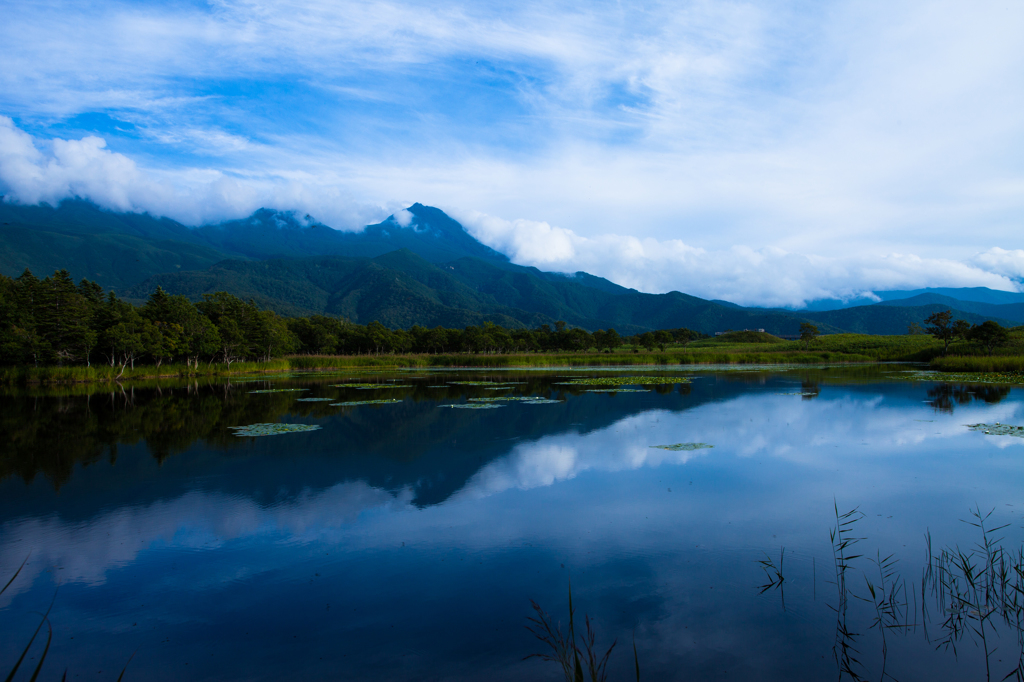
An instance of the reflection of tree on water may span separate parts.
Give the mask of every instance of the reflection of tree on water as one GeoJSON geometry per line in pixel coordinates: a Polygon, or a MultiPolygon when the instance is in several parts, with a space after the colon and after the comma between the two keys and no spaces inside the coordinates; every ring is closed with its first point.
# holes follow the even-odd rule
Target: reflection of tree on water
{"type": "Polygon", "coordinates": [[[801,381],[801,396],[802,400],[812,400],[820,395],[820,387],[817,381],[801,381]]]}
{"type": "Polygon", "coordinates": [[[997,404],[1010,394],[1010,386],[987,384],[955,384],[943,383],[928,389],[927,394],[930,399],[929,403],[937,411],[949,413],[953,413],[955,405],[966,405],[975,400],[979,400],[989,404],[997,404]]]}

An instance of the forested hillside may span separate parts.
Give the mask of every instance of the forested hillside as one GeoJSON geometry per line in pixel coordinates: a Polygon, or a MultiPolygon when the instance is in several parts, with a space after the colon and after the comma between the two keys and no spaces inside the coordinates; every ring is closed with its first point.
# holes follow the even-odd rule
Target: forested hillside
{"type": "MultiPolygon", "coordinates": [[[[203,294],[197,303],[158,288],[139,307],[85,279],[75,284],[66,270],[58,272],[41,280],[28,272],[15,279],[0,275],[0,364],[11,366],[58,366],[103,364],[125,368],[143,362],[158,366],[171,361],[197,368],[200,362],[264,361],[291,353],[344,354],[495,352],[558,350],[576,351],[617,347],[623,342],[617,332],[610,329],[592,333],[562,322],[510,329],[489,322],[457,328],[413,326],[408,330],[393,330],[374,320],[363,326],[334,317],[318,316],[285,318],[225,292],[203,294]]],[[[701,336],[684,328],[637,336],[633,343],[647,347],[701,336]]]]}

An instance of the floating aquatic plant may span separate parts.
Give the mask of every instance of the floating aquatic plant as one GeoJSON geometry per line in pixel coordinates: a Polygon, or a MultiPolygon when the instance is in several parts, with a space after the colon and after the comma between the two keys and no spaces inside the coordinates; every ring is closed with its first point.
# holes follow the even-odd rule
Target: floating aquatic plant
{"type": "Polygon", "coordinates": [[[672,451],[688,451],[713,448],[715,446],[705,443],[679,443],[668,445],[653,445],[648,447],[672,451]]]}
{"type": "Polygon", "coordinates": [[[298,392],[307,391],[311,389],[305,388],[280,388],[278,389],[264,389],[251,391],[248,393],[253,394],[277,393],[284,392],[298,392]]]}
{"type": "Polygon", "coordinates": [[[439,407],[443,407],[465,409],[493,409],[505,406],[503,405],[492,402],[487,402],[485,403],[469,403],[447,404],[439,405],[439,407]]]}
{"type": "Polygon", "coordinates": [[[552,399],[540,398],[531,398],[531,399],[520,401],[524,404],[545,404],[560,403],[565,401],[552,399]]]}
{"type": "Polygon", "coordinates": [[[968,424],[967,426],[970,430],[981,431],[989,435],[1009,435],[1024,438],[1024,426],[1018,426],[996,423],[991,425],[983,423],[975,424],[968,424]]]}
{"type": "Polygon", "coordinates": [[[606,394],[625,393],[647,393],[651,391],[647,389],[615,388],[610,388],[608,389],[587,389],[582,392],[589,393],[602,393],[606,394]]]}
{"type": "Polygon", "coordinates": [[[690,379],[686,377],[676,376],[651,376],[647,377],[639,376],[625,376],[623,377],[591,377],[576,379],[565,382],[560,382],[556,385],[581,385],[616,386],[654,385],[684,383],[690,383],[690,379]]]}
{"type": "Polygon", "coordinates": [[[493,402],[516,401],[524,401],[538,399],[540,397],[511,396],[499,396],[497,397],[469,398],[469,402],[493,402]]]}
{"type": "Polygon", "coordinates": [[[941,372],[933,370],[914,370],[896,373],[901,378],[912,380],[984,384],[1024,384],[1024,373],[1020,372],[941,372]]]}
{"type": "Polygon", "coordinates": [[[403,385],[379,383],[346,383],[342,384],[332,385],[332,387],[341,388],[372,389],[406,388],[411,386],[407,385],[403,385]]]}
{"type": "Polygon", "coordinates": [[[256,437],[301,432],[314,431],[322,428],[318,425],[293,424],[279,423],[260,423],[244,426],[227,427],[235,432],[234,435],[242,437],[256,437]]]}
{"type": "Polygon", "coordinates": [[[446,383],[456,385],[481,386],[491,386],[502,387],[521,384],[526,382],[506,382],[484,381],[452,381],[446,383]]]}
{"type": "Polygon", "coordinates": [[[364,405],[387,404],[404,402],[399,399],[378,399],[376,400],[370,400],[354,401],[331,403],[330,406],[353,406],[364,405]]]}
{"type": "Polygon", "coordinates": [[[356,387],[360,390],[366,390],[382,388],[412,388],[415,386],[411,385],[390,384],[386,385],[375,384],[371,386],[364,386],[356,387]]]}
{"type": "Polygon", "coordinates": [[[335,399],[334,398],[314,397],[309,397],[305,398],[299,398],[295,400],[298,402],[329,402],[335,399]]]}

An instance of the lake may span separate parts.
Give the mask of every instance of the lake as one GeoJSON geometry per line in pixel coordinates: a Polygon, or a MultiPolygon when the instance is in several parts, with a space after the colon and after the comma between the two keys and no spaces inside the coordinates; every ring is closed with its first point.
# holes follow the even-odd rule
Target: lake
{"type": "MultiPolygon", "coordinates": [[[[25,565],[0,598],[0,674],[13,668],[48,607],[52,638],[41,678],[115,680],[127,663],[124,680],[228,679],[564,680],[559,664],[527,656],[552,651],[527,630],[534,600],[566,630],[570,584],[578,637],[592,619],[599,656],[616,640],[608,665],[609,680],[635,680],[633,644],[643,680],[819,680],[824,679],[999,680],[1019,666],[1020,648],[1024,440],[1006,426],[1024,425],[1024,394],[1018,387],[945,383],[901,365],[839,368],[658,368],[332,373],[9,391],[0,397],[4,440],[0,457],[0,587],[25,565]]],[[[42,654],[49,628],[44,624],[16,679],[28,679],[42,654]]]]}

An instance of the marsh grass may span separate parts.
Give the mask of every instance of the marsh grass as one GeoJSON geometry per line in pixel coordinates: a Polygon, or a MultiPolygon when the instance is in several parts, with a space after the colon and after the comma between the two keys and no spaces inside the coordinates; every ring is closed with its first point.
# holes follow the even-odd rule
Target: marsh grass
{"type": "Polygon", "coordinates": [[[40,384],[63,384],[122,381],[143,379],[230,376],[243,374],[289,370],[289,360],[274,360],[269,362],[253,363],[236,362],[231,364],[201,364],[197,367],[177,364],[164,364],[159,367],[148,365],[138,365],[134,368],[111,367],[106,365],[51,367],[0,367],[0,385],[21,386],[40,384]]]}
{"type": "MultiPolygon", "coordinates": [[[[575,615],[570,582],[569,589],[569,611],[568,632],[563,634],[560,625],[532,599],[531,604],[537,616],[528,618],[531,625],[526,626],[527,630],[552,651],[527,655],[523,660],[533,658],[558,663],[563,672],[566,682],[607,682],[607,663],[617,643],[615,639],[602,656],[596,645],[596,635],[590,615],[585,615],[585,634],[578,638],[582,646],[577,643],[578,639],[575,630],[575,615]]],[[[637,682],[640,680],[640,669],[635,640],[633,641],[634,665],[637,682]]]]}
{"type": "Polygon", "coordinates": [[[940,613],[946,614],[936,646],[956,652],[959,644],[967,637],[980,648],[984,656],[986,680],[992,680],[992,657],[996,650],[1000,627],[1009,629],[1015,634],[1018,653],[1016,667],[1000,679],[1024,680],[1024,568],[1024,547],[1012,552],[1002,547],[1003,537],[998,534],[1010,524],[988,527],[992,511],[984,513],[977,507],[969,513],[973,518],[963,521],[978,530],[981,540],[973,547],[965,550],[957,546],[944,548],[936,555],[931,554],[931,537],[927,535],[929,555],[923,583],[931,588],[940,613]]]}

